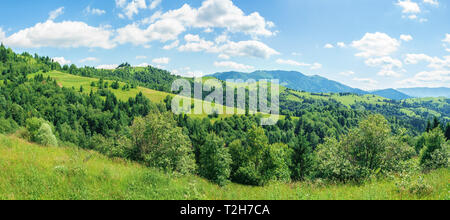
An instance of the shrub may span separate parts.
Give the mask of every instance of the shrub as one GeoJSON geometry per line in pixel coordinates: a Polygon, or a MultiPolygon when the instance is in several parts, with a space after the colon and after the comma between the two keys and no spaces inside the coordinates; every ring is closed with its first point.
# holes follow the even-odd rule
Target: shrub
{"type": "Polygon", "coordinates": [[[181,128],[177,127],[176,122],[170,112],[164,113],[151,113],[144,118],[136,118],[131,127],[132,140],[137,153],[136,158],[144,162],[149,166],[152,167],[160,168],[166,171],[174,171],[183,174],[193,173],[196,169],[196,166],[191,142],[188,136],[183,133],[181,128]]]}
{"type": "Polygon", "coordinates": [[[4,134],[8,134],[13,133],[18,129],[18,127],[17,123],[13,120],[9,118],[9,119],[0,118],[0,133],[4,134]]]}
{"type": "Polygon", "coordinates": [[[428,170],[435,169],[443,167],[448,167],[448,163],[450,143],[449,141],[446,141],[444,134],[440,128],[436,128],[429,132],[424,134],[425,136],[425,145],[420,154],[420,164],[424,170],[428,170]]]}
{"type": "Polygon", "coordinates": [[[132,155],[132,145],[131,140],[127,137],[123,135],[118,135],[114,137],[108,138],[106,138],[99,134],[96,134],[91,138],[90,143],[90,148],[99,152],[109,157],[115,158],[113,157],[115,157],[131,159],[132,155]]]}
{"type": "Polygon", "coordinates": [[[34,118],[27,119],[26,122],[27,135],[26,135],[29,139],[30,141],[47,146],[56,146],[58,145],[56,137],[53,132],[53,129],[50,123],[44,120],[45,119],[38,118],[32,117],[34,118]]]}
{"type": "Polygon", "coordinates": [[[47,123],[42,123],[42,124],[37,134],[37,140],[36,142],[42,145],[47,146],[57,146],[58,144],[56,137],[53,133],[52,130],[51,126],[47,123]]]}
{"type": "Polygon", "coordinates": [[[231,170],[230,166],[232,161],[228,150],[225,146],[225,141],[214,134],[210,133],[206,138],[205,144],[200,148],[199,173],[202,176],[222,186],[226,185],[229,180],[231,170]]]}

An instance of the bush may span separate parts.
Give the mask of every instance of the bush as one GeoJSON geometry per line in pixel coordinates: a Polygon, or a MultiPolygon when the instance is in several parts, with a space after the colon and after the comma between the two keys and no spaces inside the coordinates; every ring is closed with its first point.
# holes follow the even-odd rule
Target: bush
{"type": "Polygon", "coordinates": [[[160,168],[166,171],[174,171],[182,174],[186,174],[195,172],[196,166],[191,142],[188,136],[183,133],[181,128],[177,127],[176,122],[170,112],[162,113],[151,113],[144,118],[136,118],[131,127],[131,131],[134,147],[136,148],[137,156],[136,154],[137,159],[145,162],[148,166],[153,167],[160,168]]]}
{"type": "Polygon", "coordinates": [[[123,135],[117,135],[116,137],[106,138],[99,134],[96,134],[91,138],[90,143],[90,148],[99,152],[107,156],[112,158],[117,157],[122,158],[131,159],[133,150],[132,148],[132,144],[130,139],[123,135]]]}
{"type": "Polygon", "coordinates": [[[232,161],[228,150],[225,146],[225,141],[214,134],[210,133],[206,138],[205,144],[200,148],[199,165],[199,174],[204,177],[222,186],[226,185],[229,180],[231,170],[230,166],[232,161]]]}
{"type": "Polygon", "coordinates": [[[15,132],[18,128],[19,127],[15,121],[9,118],[9,119],[0,118],[0,133],[5,134],[10,134],[15,132]]]}
{"type": "Polygon", "coordinates": [[[58,145],[56,137],[53,132],[53,129],[50,123],[44,120],[45,119],[37,118],[34,117],[26,120],[27,137],[28,137],[30,141],[47,146],[56,146],[58,145]]]}
{"type": "Polygon", "coordinates": [[[386,119],[380,115],[372,115],[366,120],[361,122],[359,128],[351,131],[348,135],[344,136],[340,142],[334,139],[329,139],[323,144],[319,146],[316,153],[317,159],[317,172],[318,177],[328,179],[342,181],[360,181],[368,177],[373,174],[404,170],[407,165],[406,161],[410,160],[414,154],[414,149],[402,140],[405,138],[402,135],[392,136],[391,131],[386,119]]]}
{"type": "Polygon", "coordinates": [[[53,134],[51,126],[47,123],[43,123],[38,131],[37,136],[37,140],[36,142],[42,145],[47,146],[58,146],[58,143],[55,135],[53,134]]]}
{"type": "Polygon", "coordinates": [[[446,140],[445,136],[440,128],[436,128],[429,132],[424,134],[425,136],[425,145],[420,154],[420,163],[423,169],[427,171],[428,170],[440,168],[444,167],[448,167],[449,150],[450,146],[450,142],[446,140]]]}

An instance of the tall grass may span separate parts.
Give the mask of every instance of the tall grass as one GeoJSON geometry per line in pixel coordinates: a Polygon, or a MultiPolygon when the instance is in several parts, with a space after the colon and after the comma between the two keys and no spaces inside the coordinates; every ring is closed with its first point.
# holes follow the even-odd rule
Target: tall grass
{"type": "MultiPolygon", "coordinates": [[[[13,199],[39,200],[43,199],[58,200],[62,199],[77,200],[89,200],[96,199],[105,200],[118,199],[122,200],[149,199],[153,200],[178,199],[197,199],[220,200],[225,199],[238,200],[257,199],[255,200],[282,199],[292,200],[303,199],[434,199],[449,200],[450,185],[449,181],[450,175],[449,169],[442,169],[424,175],[424,181],[431,189],[425,194],[420,194],[407,191],[400,191],[396,183],[401,181],[400,177],[395,177],[370,181],[362,185],[329,185],[318,182],[312,183],[274,183],[264,187],[254,187],[232,184],[222,188],[196,176],[179,176],[163,173],[157,170],[145,167],[139,164],[119,159],[111,159],[92,151],[81,150],[75,147],[42,147],[11,136],[0,135],[0,200],[13,199]]],[[[417,179],[418,175],[411,178],[417,179]]]]}

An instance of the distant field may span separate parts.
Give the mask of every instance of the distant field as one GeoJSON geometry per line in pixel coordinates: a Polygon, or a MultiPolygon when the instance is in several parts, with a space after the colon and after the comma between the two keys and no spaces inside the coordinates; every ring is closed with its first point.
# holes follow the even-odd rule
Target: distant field
{"type": "Polygon", "coordinates": [[[141,165],[119,159],[110,159],[95,152],[82,150],[75,147],[42,147],[14,137],[0,135],[0,200],[9,199],[17,200],[26,199],[89,199],[104,199],[108,200],[117,199],[133,200],[148,199],[155,199],[159,200],[168,199],[195,199],[218,200],[228,199],[237,200],[257,200],[280,199],[294,200],[309,199],[364,199],[429,199],[450,200],[450,169],[442,169],[424,175],[425,182],[432,187],[432,191],[425,195],[419,195],[407,192],[399,193],[394,183],[399,181],[397,176],[391,180],[375,180],[362,185],[327,185],[307,183],[274,183],[264,187],[254,187],[232,184],[222,188],[196,176],[179,177],[162,173],[154,169],[146,168],[141,165]]]}
{"type": "MultiPolygon", "coordinates": [[[[49,76],[54,79],[62,86],[68,88],[74,87],[78,91],[82,85],[84,91],[82,93],[89,94],[91,90],[95,92],[99,89],[96,87],[91,86],[92,81],[97,83],[100,80],[96,78],[85,77],[64,73],[57,71],[53,71],[48,73],[41,73],[45,78],[49,76]]],[[[120,87],[116,90],[109,88],[110,92],[111,90],[116,95],[119,100],[126,101],[130,98],[134,98],[140,91],[146,97],[155,103],[159,103],[163,101],[167,96],[175,96],[174,94],[158,91],[142,87],[138,87],[134,89],[130,89],[129,91],[124,91],[120,88],[125,85],[125,83],[119,81],[120,87]]],[[[219,119],[222,118],[231,116],[234,114],[225,114],[226,112],[225,107],[221,105],[217,105],[219,109],[221,106],[224,110],[224,114],[219,115],[219,119]]],[[[192,114],[191,117],[207,117],[207,114],[204,113],[199,115],[192,114]]],[[[28,75],[29,79],[35,77],[38,73],[28,75]]],[[[103,80],[110,85],[115,81],[107,80],[103,80]]],[[[234,108],[236,113],[238,108],[234,108]]],[[[194,99],[191,99],[193,103],[194,99]]]]}
{"type": "Polygon", "coordinates": [[[371,104],[385,105],[388,99],[379,96],[373,95],[358,95],[354,94],[344,95],[324,93],[320,94],[316,93],[303,92],[297,91],[292,91],[291,89],[290,93],[292,93],[287,98],[293,101],[303,101],[303,99],[312,99],[327,100],[332,99],[337,101],[348,107],[357,103],[360,102],[371,104]]]}

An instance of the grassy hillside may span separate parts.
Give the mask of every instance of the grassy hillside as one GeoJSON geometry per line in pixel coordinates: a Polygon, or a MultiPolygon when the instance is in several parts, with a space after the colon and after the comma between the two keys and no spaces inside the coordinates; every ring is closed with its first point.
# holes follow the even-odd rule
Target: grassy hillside
{"type": "MultiPolygon", "coordinates": [[[[5,199],[133,199],[231,199],[235,200],[248,199],[287,199],[291,200],[300,199],[437,199],[446,200],[450,199],[449,169],[443,169],[424,175],[424,182],[430,187],[430,191],[422,195],[406,191],[400,193],[396,184],[400,182],[399,176],[384,180],[375,180],[362,185],[325,185],[317,183],[274,183],[264,187],[253,187],[234,184],[221,188],[195,176],[178,177],[162,173],[156,170],[147,168],[137,164],[118,159],[110,159],[95,152],[82,150],[75,147],[42,147],[11,136],[0,135],[0,200],[5,199]]],[[[417,176],[412,176],[413,183],[417,182],[417,176]]]]}

